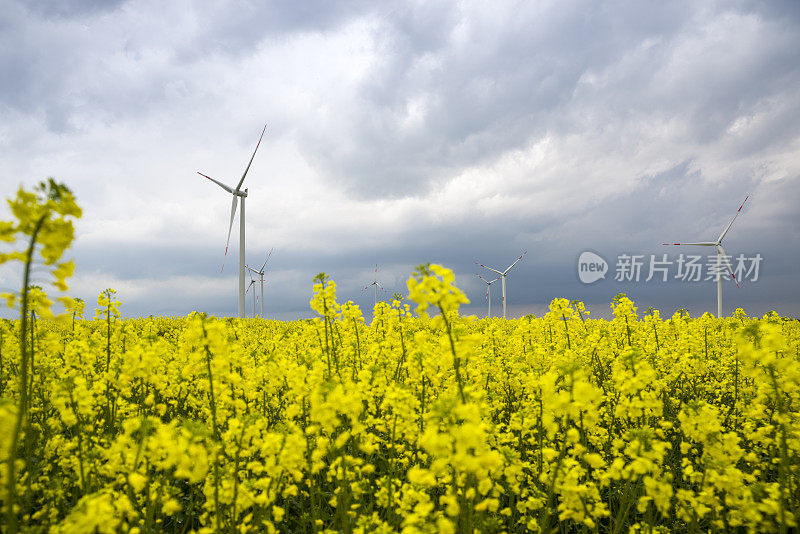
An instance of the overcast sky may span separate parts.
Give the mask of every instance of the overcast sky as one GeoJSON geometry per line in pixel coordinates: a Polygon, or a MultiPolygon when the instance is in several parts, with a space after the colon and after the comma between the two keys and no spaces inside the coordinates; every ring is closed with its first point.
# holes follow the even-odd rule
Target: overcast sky
{"type": "MultiPolygon", "coordinates": [[[[183,315],[195,309],[222,316],[236,314],[238,219],[224,272],[222,266],[230,212],[230,195],[195,173],[201,171],[233,186],[242,175],[265,123],[268,128],[246,180],[247,262],[259,266],[273,247],[265,284],[265,315],[283,319],[308,317],[313,275],[324,270],[337,282],[339,301],[352,299],[370,314],[374,294],[361,289],[372,281],[375,265],[386,294],[402,291],[413,266],[427,261],[451,267],[472,302],[465,312],[485,315],[485,286],[475,275],[491,275],[474,261],[503,270],[525,250],[529,252],[507,276],[509,315],[542,314],[553,297],[584,300],[595,316],[606,315],[611,297],[625,291],[643,309],[653,305],[668,316],[682,306],[695,315],[716,309],[715,282],[677,280],[677,262],[646,283],[651,255],[706,254],[713,249],[662,246],[663,242],[714,241],[749,194],[749,198],[723,244],[731,256],[762,257],[757,280],[724,283],[724,311],[800,313],[800,3],[796,1],[672,1],[393,2],[355,1],[215,2],[0,0],[0,184],[4,198],[51,175],[71,187],[84,211],[71,254],[78,266],[69,293],[93,303],[104,287],[116,287],[124,315],[183,315]],[[578,278],[577,257],[588,249],[608,262],[607,278],[585,285],[578,278]],[[642,255],[644,263],[639,281],[615,281],[619,256],[642,255]]],[[[0,266],[0,289],[19,289],[18,270],[0,266]]],[[[492,286],[493,313],[501,309],[499,282],[492,286]]]]}

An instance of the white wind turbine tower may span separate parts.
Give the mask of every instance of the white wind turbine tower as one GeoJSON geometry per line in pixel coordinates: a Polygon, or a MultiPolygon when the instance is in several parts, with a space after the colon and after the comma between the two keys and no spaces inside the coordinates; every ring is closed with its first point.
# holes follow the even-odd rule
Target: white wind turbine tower
{"type": "Polygon", "coordinates": [[[375,305],[377,304],[378,300],[377,295],[379,286],[381,290],[386,291],[377,281],[377,273],[378,267],[376,263],[374,274],[374,279],[372,283],[366,286],[362,290],[362,292],[368,289],[369,287],[374,286],[375,292],[375,305]]]}
{"type": "Polygon", "coordinates": [[[730,223],[722,232],[715,242],[670,243],[664,243],[663,245],[678,245],[700,246],[715,247],[717,258],[716,278],[717,286],[717,318],[722,317],[722,261],[724,261],[732,278],[736,283],[738,288],[739,285],[731,266],[730,262],[722,246],[722,242],[724,238],[741,211],[749,196],[749,194],[740,206],[730,223]]]}
{"type": "Polygon", "coordinates": [[[263,137],[267,125],[265,125],[256,147],[246,168],[240,180],[234,189],[198,171],[198,174],[205,177],[213,182],[232,195],[232,203],[228,237],[226,243],[225,256],[226,258],[234,219],[236,212],[238,199],[241,198],[239,253],[238,303],[238,313],[239,317],[245,317],[245,199],[247,196],[247,189],[241,190],[242,185],[263,137]]]}
{"type": "Polygon", "coordinates": [[[495,282],[501,278],[499,277],[494,279],[490,281],[487,280],[480,275],[475,275],[487,284],[487,287],[485,300],[487,301],[488,305],[487,317],[491,319],[491,303],[490,290],[491,284],[495,282]]]}
{"type": "Polygon", "coordinates": [[[492,271],[500,275],[502,287],[503,317],[506,318],[506,308],[507,304],[506,293],[506,276],[509,271],[520,261],[527,252],[528,251],[524,251],[522,255],[504,271],[502,272],[482,264],[475,263],[480,266],[492,271]]]}
{"type": "Polygon", "coordinates": [[[271,249],[269,252],[267,257],[261,268],[258,270],[252,268],[248,266],[246,268],[252,273],[258,274],[259,278],[261,294],[261,317],[264,318],[264,308],[263,310],[264,302],[264,296],[263,287],[264,281],[265,267],[274,249],[271,249]]]}

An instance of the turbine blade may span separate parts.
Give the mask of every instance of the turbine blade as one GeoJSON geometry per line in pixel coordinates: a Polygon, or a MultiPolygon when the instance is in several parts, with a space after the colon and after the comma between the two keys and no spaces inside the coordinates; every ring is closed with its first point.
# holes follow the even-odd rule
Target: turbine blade
{"type": "Polygon", "coordinates": [[[747,200],[749,198],[749,194],[740,206],[730,223],[720,235],[717,241],[717,243],[721,243],[721,242],[725,236],[735,220],[738,216],[747,200]]]}
{"type": "Polygon", "coordinates": [[[685,242],[683,243],[662,243],[662,245],[666,245],[670,246],[673,245],[677,245],[684,246],[682,245],[704,246],[714,246],[718,243],[710,242],[685,242]]]}
{"type": "Polygon", "coordinates": [[[225,190],[230,193],[234,193],[232,189],[226,185],[198,171],[197,173],[202,176],[208,179],[218,185],[225,190]]]}
{"type": "Polygon", "coordinates": [[[522,255],[513,263],[507,268],[503,274],[509,272],[511,268],[512,268],[522,259],[525,254],[527,254],[527,251],[524,251],[522,255]]]}
{"type": "Polygon", "coordinates": [[[263,274],[264,267],[265,267],[274,249],[274,246],[269,252],[267,257],[260,270],[261,274],[263,274]]]}
{"type": "Polygon", "coordinates": [[[737,287],[740,287],[738,280],[737,280],[727,255],[724,249],[721,245],[718,245],[717,248],[719,252],[721,252],[722,259],[726,266],[728,271],[732,278],[736,283],[737,287]]]}
{"type": "Polygon", "coordinates": [[[255,155],[259,147],[265,131],[267,126],[265,125],[256,147],[246,169],[245,170],[241,179],[236,188],[237,192],[241,188],[242,184],[251,165],[255,155]]]}
{"type": "MultiPolygon", "coordinates": [[[[229,231],[227,239],[225,253],[226,257],[227,255],[232,228],[237,207],[238,197],[234,194],[232,203],[230,220],[229,231]]],[[[224,270],[224,263],[223,268],[224,270]]]]}
{"type": "Polygon", "coordinates": [[[485,265],[474,262],[475,264],[494,272],[498,274],[502,275],[503,273],[490,267],[485,266],[485,265]]]}

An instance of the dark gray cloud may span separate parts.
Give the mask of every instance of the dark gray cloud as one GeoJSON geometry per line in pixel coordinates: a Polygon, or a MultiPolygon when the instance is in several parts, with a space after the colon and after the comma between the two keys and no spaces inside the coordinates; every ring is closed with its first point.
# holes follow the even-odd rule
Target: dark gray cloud
{"type": "Polygon", "coordinates": [[[234,55],[251,52],[264,40],[275,40],[283,38],[288,34],[310,32],[326,32],[334,29],[354,16],[363,16],[372,10],[372,3],[365,0],[346,0],[342,2],[327,2],[323,0],[315,0],[299,3],[288,0],[273,1],[242,4],[233,8],[212,2],[205,6],[207,10],[202,14],[196,39],[181,50],[183,58],[197,58],[201,55],[216,52],[234,55]]]}
{"type": "MultiPolygon", "coordinates": [[[[624,128],[627,119],[659,121],[674,114],[690,124],[687,142],[702,145],[716,142],[739,115],[755,112],[764,101],[796,93],[800,85],[800,32],[773,11],[763,12],[744,3],[716,11],[697,3],[629,3],[561,2],[548,9],[537,6],[492,9],[490,16],[451,9],[417,16],[407,13],[382,19],[381,37],[388,54],[361,86],[355,115],[344,117],[345,143],[328,129],[314,133],[307,149],[310,159],[349,187],[351,194],[363,197],[407,195],[422,191],[466,165],[485,162],[544,135],[578,135],[603,127],[608,119],[624,128]],[[413,128],[404,125],[413,106],[421,107],[420,123],[413,128]],[[727,32],[746,30],[735,38],[727,32]]],[[[797,122],[778,119],[771,129],[775,138],[797,135],[797,122]]],[[[758,143],[737,148],[758,151],[758,143]]]]}
{"type": "MultiPolygon", "coordinates": [[[[0,155],[8,167],[0,176],[6,191],[45,172],[72,180],[86,212],[74,253],[78,263],[75,286],[90,302],[106,284],[117,285],[128,315],[183,314],[196,308],[220,315],[234,313],[235,231],[226,271],[220,274],[229,201],[218,190],[198,189],[195,170],[239,176],[263,119],[270,128],[248,184],[248,261],[275,245],[267,291],[269,313],[285,318],[307,314],[313,275],[325,270],[339,283],[340,300],[354,299],[367,311],[373,296],[363,291],[377,262],[386,289],[402,291],[414,265],[430,261],[453,267],[474,303],[467,309],[481,314],[484,288],[474,261],[505,267],[525,249],[529,253],[508,279],[512,314],[542,311],[553,297],[581,298],[604,314],[614,293],[627,292],[643,307],[688,308],[694,313],[714,309],[714,283],[619,283],[609,279],[586,287],[577,280],[574,263],[581,250],[594,250],[611,261],[620,253],[663,253],[665,241],[715,238],[748,192],[753,196],[725,242],[727,251],[763,254],[763,280],[725,291],[725,304],[761,314],[774,307],[785,313],[797,310],[800,212],[800,10],[795,2],[603,2],[576,0],[549,5],[516,3],[456,3],[276,2],[228,7],[212,3],[178,7],[154,2],[5,3],[0,26],[0,119],[0,155]]],[[[5,286],[14,278],[0,270],[5,286]]]]}

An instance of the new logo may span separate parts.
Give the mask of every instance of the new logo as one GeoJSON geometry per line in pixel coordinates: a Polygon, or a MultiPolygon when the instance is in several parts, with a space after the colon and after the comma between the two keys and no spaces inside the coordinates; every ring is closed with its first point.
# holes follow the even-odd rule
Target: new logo
{"type": "Polygon", "coordinates": [[[595,253],[590,251],[583,251],[578,258],[578,276],[581,282],[585,284],[590,284],[595,282],[600,279],[604,279],[608,269],[608,263],[602,257],[595,253]]]}

